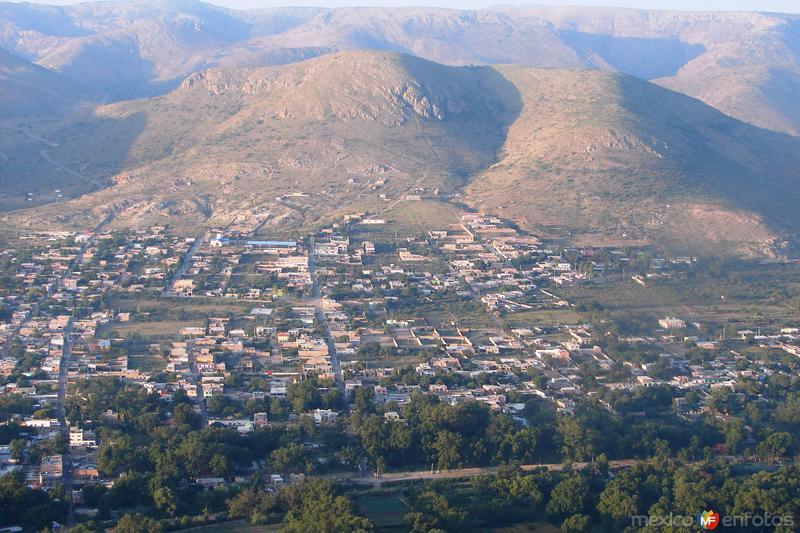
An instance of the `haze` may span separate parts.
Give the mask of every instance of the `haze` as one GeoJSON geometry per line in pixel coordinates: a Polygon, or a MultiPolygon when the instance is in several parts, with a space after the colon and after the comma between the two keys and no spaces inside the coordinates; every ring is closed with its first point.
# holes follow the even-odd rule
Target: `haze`
{"type": "MultiPolygon", "coordinates": [[[[574,5],[623,7],[641,9],[696,10],[751,11],[796,13],[800,12],[800,4],[793,0],[756,1],[752,0],[707,0],[701,4],[688,0],[645,0],[641,1],[631,0],[589,0],[536,2],[516,1],[494,2],[490,0],[432,0],[380,1],[314,0],[298,2],[289,0],[285,1],[235,0],[218,0],[210,3],[230,8],[243,9],[283,6],[294,6],[298,5],[320,7],[364,6],[372,7],[401,6],[419,6],[442,7],[458,9],[479,9],[499,5],[517,5],[574,6],[574,5]]],[[[57,5],[83,4],[83,0],[52,0],[38,3],[57,5]]]]}

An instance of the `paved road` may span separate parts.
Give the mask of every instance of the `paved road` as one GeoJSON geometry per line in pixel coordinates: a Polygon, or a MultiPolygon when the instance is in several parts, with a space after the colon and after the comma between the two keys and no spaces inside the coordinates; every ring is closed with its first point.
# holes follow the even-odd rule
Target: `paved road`
{"type": "Polygon", "coordinates": [[[174,296],[174,293],[172,289],[174,282],[182,278],[191,264],[194,256],[208,237],[208,232],[206,231],[197,237],[196,237],[194,242],[187,252],[181,260],[177,269],[165,285],[162,291],[162,296],[174,296]]]}
{"type": "Polygon", "coordinates": [[[196,396],[195,400],[200,409],[200,413],[203,421],[203,427],[208,426],[208,417],[206,401],[202,385],[201,374],[198,370],[196,362],[196,358],[194,352],[194,345],[191,340],[187,342],[187,351],[193,383],[196,385],[196,396]]]}
{"type": "Polygon", "coordinates": [[[329,326],[324,314],[323,303],[323,299],[316,269],[316,258],[314,252],[314,240],[312,236],[310,241],[309,260],[309,272],[312,282],[312,293],[313,297],[312,302],[315,308],[316,319],[323,325],[325,339],[328,346],[332,368],[335,378],[335,380],[344,401],[345,411],[349,411],[349,404],[345,398],[345,390],[343,376],[334,340],[330,332],[329,326]]]}
{"type": "MultiPolygon", "coordinates": [[[[63,332],[64,340],[59,374],[56,410],[62,436],[67,442],[66,453],[62,454],[63,464],[62,482],[64,486],[69,506],[67,518],[67,526],[75,524],[74,509],[74,502],[72,496],[73,485],[72,472],[73,467],[69,447],[69,429],[66,418],[66,400],[68,380],[68,369],[71,356],[72,338],[72,320],[63,332]]],[[[82,263],[86,251],[95,240],[97,232],[113,218],[113,213],[108,215],[93,228],[90,238],[83,245],[69,267],[58,280],[58,287],[62,286],[64,277],[71,272],[82,263]]]]}
{"type": "Polygon", "coordinates": [[[64,338],[64,342],[60,366],[58,385],[58,391],[56,407],[57,417],[59,421],[61,437],[66,440],[67,444],[66,451],[62,454],[63,466],[62,482],[66,493],[69,506],[68,508],[67,523],[68,526],[74,524],[74,502],[72,496],[73,485],[72,472],[73,467],[69,447],[69,429],[66,418],[66,409],[65,405],[67,390],[68,372],[68,368],[71,355],[71,347],[72,321],[63,332],[64,338]]]}

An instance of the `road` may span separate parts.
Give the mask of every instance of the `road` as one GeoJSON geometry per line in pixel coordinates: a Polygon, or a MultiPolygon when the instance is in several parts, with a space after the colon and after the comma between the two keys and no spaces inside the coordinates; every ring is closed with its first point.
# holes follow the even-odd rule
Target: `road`
{"type": "Polygon", "coordinates": [[[182,278],[191,264],[194,256],[208,237],[208,232],[205,231],[197,237],[192,245],[181,260],[178,267],[164,287],[162,291],[162,296],[174,296],[174,293],[172,289],[174,282],[182,278]]]}
{"type": "Polygon", "coordinates": [[[191,340],[187,342],[187,353],[189,360],[190,369],[192,382],[196,385],[196,395],[195,400],[199,408],[203,423],[202,427],[206,427],[208,424],[208,417],[206,401],[202,385],[201,374],[197,368],[196,359],[194,352],[194,345],[191,340]]]}
{"type": "Polygon", "coordinates": [[[328,346],[332,370],[333,371],[336,383],[344,401],[345,411],[349,412],[349,402],[346,401],[343,375],[337,353],[334,339],[331,334],[329,326],[324,314],[323,299],[316,269],[316,259],[314,251],[314,240],[312,236],[310,243],[308,266],[312,284],[312,302],[315,308],[315,314],[317,319],[323,327],[325,340],[328,346]]]}
{"type": "MultiPolygon", "coordinates": [[[[320,477],[336,481],[365,483],[378,487],[384,484],[388,483],[423,480],[442,479],[457,479],[496,474],[507,466],[494,466],[492,467],[479,467],[465,468],[442,471],[410,471],[386,473],[382,474],[378,477],[363,477],[355,473],[338,473],[320,477]]],[[[524,471],[534,471],[538,469],[544,469],[555,472],[562,471],[566,466],[561,463],[552,463],[548,464],[540,464],[522,465],[518,468],[524,471]]],[[[628,468],[642,461],[632,460],[611,460],[609,464],[609,469],[614,470],[628,468]]],[[[592,463],[585,462],[571,463],[572,470],[581,470],[589,467],[592,463]]]]}
{"type": "Polygon", "coordinates": [[[65,166],[57,161],[48,153],[48,149],[58,147],[59,144],[40,137],[33,134],[26,128],[20,128],[20,131],[29,138],[37,142],[47,145],[48,147],[40,151],[40,155],[49,163],[54,166],[59,170],[67,173],[71,176],[81,181],[91,185],[97,189],[101,189],[105,187],[105,184],[92,178],[83,175],[76,171],[65,166]]]}
{"type": "MultiPolygon", "coordinates": [[[[61,434],[67,443],[66,452],[62,454],[63,468],[62,481],[68,501],[68,512],[66,525],[70,526],[75,523],[74,512],[74,502],[72,496],[73,484],[72,471],[73,467],[69,447],[69,429],[66,417],[66,401],[68,381],[68,368],[71,357],[72,337],[72,319],[63,332],[64,341],[59,370],[57,402],[56,407],[57,417],[59,421],[61,434]]],[[[92,229],[91,235],[81,247],[67,270],[59,277],[58,286],[62,287],[64,277],[82,263],[86,251],[95,240],[98,231],[113,218],[113,213],[110,213],[92,229]]]]}
{"type": "Polygon", "coordinates": [[[58,384],[58,391],[56,407],[57,417],[59,421],[61,437],[65,439],[67,444],[65,453],[62,454],[63,466],[62,482],[67,496],[68,506],[67,525],[70,526],[74,524],[74,502],[72,496],[73,486],[72,471],[73,467],[69,447],[69,429],[66,417],[66,408],[65,404],[67,391],[68,371],[69,363],[71,355],[71,346],[72,322],[71,320],[63,332],[64,338],[64,342],[60,364],[58,384]]]}

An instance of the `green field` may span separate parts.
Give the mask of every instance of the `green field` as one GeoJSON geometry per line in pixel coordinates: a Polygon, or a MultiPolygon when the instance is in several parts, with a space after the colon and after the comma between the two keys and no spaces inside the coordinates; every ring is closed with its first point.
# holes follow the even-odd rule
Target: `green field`
{"type": "Polygon", "coordinates": [[[129,356],[129,368],[146,372],[158,372],[163,371],[166,367],[166,360],[162,357],[158,355],[138,355],[134,356],[129,356]]]}
{"type": "Polygon", "coordinates": [[[276,524],[262,525],[257,525],[242,521],[233,521],[187,529],[183,531],[189,533],[271,533],[280,531],[280,525],[276,524]]]}
{"type": "Polygon", "coordinates": [[[572,304],[588,306],[599,304],[604,312],[612,318],[636,316],[651,319],[674,316],[703,323],[711,322],[719,324],[754,325],[786,324],[796,320],[800,291],[795,267],[764,266],[761,271],[755,267],[745,275],[741,271],[714,276],[709,275],[695,276],[677,275],[670,279],[652,281],[643,286],[628,280],[578,286],[553,290],[572,304]]]}
{"type": "Polygon", "coordinates": [[[425,200],[421,201],[401,201],[381,214],[393,223],[390,225],[415,233],[424,232],[430,229],[441,229],[459,221],[461,210],[451,204],[433,200],[425,200]]]}
{"type": "Polygon", "coordinates": [[[363,509],[366,514],[375,525],[378,530],[391,531],[407,531],[404,519],[405,514],[409,512],[409,508],[399,495],[391,493],[382,495],[372,494],[356,498],[356,503],[363,509]]]}
{"type": "Polygon", "coordinates": [[[153,338],[168,337],[173,338],[179,334],[180,328],[194,326],[204,326],[204,320],[188,320],[184,321],[172,320],[166,320],[162,321],[158,321],[115,323],[109,329],[117,336],[125,337],[129,334],[133,333],[145,338],[153,338]]]}

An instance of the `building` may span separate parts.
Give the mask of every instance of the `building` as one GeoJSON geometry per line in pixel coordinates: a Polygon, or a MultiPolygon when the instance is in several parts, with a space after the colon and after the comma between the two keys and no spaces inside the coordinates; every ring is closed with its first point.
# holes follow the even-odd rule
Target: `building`
{"type": "Polygon", "coordinates": [[[664,319],[660,319],[659,322],[660,327],[667,329],[682,329],[686,327],[686,323],[682,320],[677,318],[671,317],[665,317],[664,319]]]}
{"type": "Polygon", "coordinates": [[[261,240],[247,240],[245,245],[263,252],[281,254],[287,254],[296,251],[297,247],[297,242],[293,241],[283,241],[261,240]]]}
{"type": "Polygon", "coordinates": [[[338,413],[329,409],[315,409],[313,413],[314,421],[316,425],[331,425],[335,423],[338,417],[338,413]]]}
{"type": "Polygon", "coordinates": [[[96,438],[93,432],[79,428],[70,428],[69,439],[69,445],[72,447],[92,447],[97,446],[96,438]]]}

